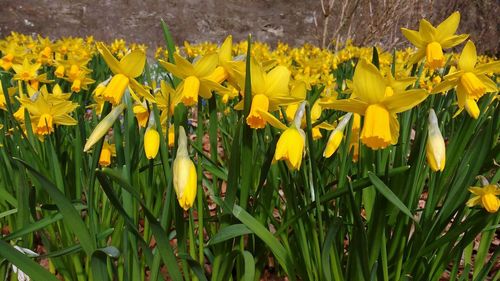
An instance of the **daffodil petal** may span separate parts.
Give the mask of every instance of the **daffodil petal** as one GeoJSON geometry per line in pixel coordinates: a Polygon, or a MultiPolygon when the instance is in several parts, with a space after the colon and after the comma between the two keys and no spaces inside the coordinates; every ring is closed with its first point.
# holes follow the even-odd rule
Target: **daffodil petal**
{"type": "Polygon", "coordinates": [[[403,112],[412,108],[427,98],[428,94],[425,90],[419,89],[414,89],[391,96],[384,99],[383,103],[387,110],[392,113],[398,113],[403,112]]]}
{"type": "Polygon", "coordinates": [[[485,75],[483,74],[479,75],[477,75],[477,77],[483,84],[486,88],[486,92],[494,92],[498,91],[498,89],[497,84],[485,75]]]}
{"type": "Polygon", "coordinates": [[[265,74],[260,65],[252,58],[251,61],[250,65],[251,79],[252,92],[255,94],[265,94],[266,92],[266,87],[265,74]]]}
{"type": "Polygon", "coordinates": [[[492,73],[499,73],[500,71],[500,61],[495,61],[489,63],[478,65],[475,70],[476,75],[477,74],[492,73]]]}
{"type": "Polygon", "coordinates": [[[459,68],[467,72],[473,71],[477,60],[477,57],[476,48],[473,42],[469,40],[464,47],[459,59],[458,64],[459,68]]]}
{"type": "Polygon", "coordinates": [[[468,207],[472,207],[476,205],[480,204],[481,198],[480,196],[475,196],[473,197],[466,202],[466,204],[468,207]]]}
{"type": "Polygon", "coordinates": [[[464,73],[464,71],[462,70],[460,70],[449,74],[444,77],[444,80],[456,80],[460,78],[464,73]]]}
{"type": "Polygon", "coordinates": [[[384,79],[377,68],[372,64],[364,60],[360,60],[356,68],[353,79],[353,89],[357,96],[362,100],[367,102],[371,104],[380,102],[384,98],[386,85],[384,79]]]}
{"type": "Polygon", "coordinates": [[[293,98],[294,97],[298,98],[302,100],[305,99],[307,92],[307,90],[305,82],[301,81],[295,81],[290,92],[290,94],[293,98]]]}
{"type": "Polygon", "coordinates": [[[390,122],[391,140],[391,144],[395,145],[396,144],[397,144],[399,136],[400,128],[399,122],[396,114],[391,114],[390,117],[390,122]]]}
{"type": "Polygon", "coordinates": [[[462,34],[460,35],[454,35],[446,38],[442,40],[440,44],[441,44],[442,48],[445,49],[451,48],[460,44],[467,39],[469,35],[467,34],[462,34]]]}
{"type": "Polygon", "coordinates": [[[322,129],[328,130],[330,131],[335,129],[336,127],[333,125],[326,122],[323,122],[321,123],[314,127],[316,127],[322,129]]]}
{"type": "Polygon", "coordinates": [[[97,43],[97,48],[98,50],[101,54],[106,63],[112,72],[115,74],[123,73],[119,62],[118,61],[112,54],[106,46],[102,43],[97,43]]]}
{"type": "Polygon", "coordinates": [[[460,20],[460,14],[458,11],[453,13],[446,19],[436,27],[436,33],[438,37],[438,41],[442,41],[439,39],[442,39],[454,35],[458,27],[460,20]]]}
{"type": "Polygon", "coordinates": [[[132,51],[126,55],[120,60],[119,64],[123,74],[131,78],[135,78],[141,75],[144,69],[145,64],[146,60],[146,56],[144,52],[138,49],[132,51]]]}
{"type": "Polygon", "coordinates": [[[207,87],[210,91],[214,91],[221,95],[228,94],[232,93],[231,92],[229,89],[211,80],[205,79],[200,79],[201,84],[207,87]]]}
{"type": "Polygon", "coordinates": [[[443,93],[446,92],[452,88],[457,84],[457,81],[455,80],[444,80],[444,81],[437,85],[432,88],[431,93],[432,94],[440,93],[443,92],[443,93]]]}
{"type": "Polygon", "coordinates": [[[419,48],[423,48],[424,47],[424,43],[419,32],[417,31],[404,28],[401,28],[401,30],[404,36],[414,45],[419,48]]]}
{"type": "Polygon", "coordinates": [[[459,108],[463,109],[464,108],[467,97],[467,95],[466,91],[460,82],[459,84],[458,82],[456,90],[458,104],[459,108]]]}
{"type": "Polygon", "coordinates": [[[140,84],[134,79],[130,79],[129,82],[132,89],[139,95],[145,98],[149,101],[154,103],[155,101],[154,97],[151,94],[148,90],[144,88],[144,86],[140,84]]]}
{"type": "Polygon", "coordinates": [[[325,103],[321,103],[319,104],[325,108],[326,108],[356,113],[362,115],[364,115],[367,107],[369,106],[366,102],[355,99],[345,99],[343,100],[338,100],[331,102],[325,103]]]}
{"type": "Polygon", "coordinates": [[[286,130],[288,127],[279,120],[273,115],[266,111],[265,111],[258,109],[257,110],[257,111],[261,116],[264,119],[272,126],[281,130],[286,130]]]}
{"type": "Polygon", "coordinates": [[[222,44],[219,49],[219,63],[232,61],[231,60],[232,58],[232,37],[233,36],[229,35],[222,44]]]}
{"type": "Polygon", "coordinates": [[[271,96],[275,95],[281,95],[289,93],[288,86],[290,78],[290,70],[284,66],[277,66],[270,71],[265,78],[266,84],[267,90],[266,88],[267,96],[271,97],[271,96]]]}
{"type": "Polygon", "coordinates": [[[199,96],[200,96],[205,99],[210,99],[212,96],[211,89],[205,84],[200,83],[199,92],[198,91],[199,96]]]}
{"type": "Polygon", "coordinates": [[[176,77],[181,78],[181,79],[186,77],[189,76],[188,73],[185,72],[180,69],[177,65],[167,62],[168,61],[158,60],[159,64],[163,66],[163,68],[164,68],[171,73],[176,77]]]}
{"type": "Polygon", "coordinates": [[[78,124],[77,120],[76,120],[67,114],[62,114],[64,115],[55,115],[54,118],[54,123],[57,124],[62,125],[66,125],[71,126],[69,125],[74,125],[78,124]]]}
{"type": "Polygon", "coordinates": [[[403,91],[409,86],[415,82],[417,78],[415,77],[409,77],[398,80],[393,80],[390,85],[396,93],[399,92],[403,91]]]}
{"type": "Polygon", "coordinates": [[[430,43],[431,42],[435,41],[435,35],[436,31],[435,27],[431,26],[433,25],[425,19],[423,19],[420,21],[419,30],[420,34],[424,42],[430,43]]]}
{"type": "Polygon", "coordinates": [[[211,54],[209,54],[204,56],[194,63],[195,75],[196,76],[202,78],[200,77],[205,77],[211,74],[217,66],[218,64],[218,55],[215,53],[211,54]]]}
{"type": "Polygon", "coordinates": [[[421,59],[425,57],[425,48],[421,48],[423,49],[420,49],[409,58],[407,63],[408,65],[412,65],[419,62],[421,59]]]}
{"type": "Polygon", "coordinates": [[[299,98],[290,96],[274,96],[269,98],[269,110],[272,111],[277,110],[279,106],[289,105],[290,104],[297,103],[303,100],[299,98]]]}

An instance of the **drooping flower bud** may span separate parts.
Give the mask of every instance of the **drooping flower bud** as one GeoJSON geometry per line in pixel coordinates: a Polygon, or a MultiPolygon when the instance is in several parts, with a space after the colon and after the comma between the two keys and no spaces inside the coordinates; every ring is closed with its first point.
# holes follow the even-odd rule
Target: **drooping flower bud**
{"type": "Polygon", "coordinates": [[[176,157],[173,164],[173,183],[179,204],[185,211],[191,208],[195,199],[197,191],[197,174],[195,166],[189,157],[187,143],[187,137],[183,127],[179,125],[178,147],[176,157]]]}

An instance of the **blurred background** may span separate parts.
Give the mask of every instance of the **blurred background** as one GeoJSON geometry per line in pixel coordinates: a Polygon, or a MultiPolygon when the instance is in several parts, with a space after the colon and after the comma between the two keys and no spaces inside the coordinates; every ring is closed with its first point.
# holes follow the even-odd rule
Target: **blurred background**
{"type": "Polygon", "coordinates": [[[435,26],[455,10],[460,11],[462,17],[458,33],[470,33],[480,52],[498,56],[500,42],[498,37],[500,24],[499,18],[500,0],[453,0],[449,1],[415,0],[186,0],[179,1],[162,0],[30,0],[22,1],[0,0],[0,37],[4,37],[13,31],[29,34],[39,34],[53,38],[68,36],[84,36],[93,35],[95,39],[109,42],[117,38],[122,38],[129,42],[144,43],[153,48],[163,45],[163,37],[160,26],[160,19],[164,19],[170,28],[177,44],[181,45],[185,40],[196,43],[204,41],[220,42],[231,33],[237,41],[244,39],[250,33],[258,40],[274,45],[280,41],[294,46],[309,43],[334,49],[350,38],[358,45],[378,44],[386,49],[408,46],[407,41],[401,35],[400,26],[418,30],[418,23],[421,18],[428,18],[435,26]]]}

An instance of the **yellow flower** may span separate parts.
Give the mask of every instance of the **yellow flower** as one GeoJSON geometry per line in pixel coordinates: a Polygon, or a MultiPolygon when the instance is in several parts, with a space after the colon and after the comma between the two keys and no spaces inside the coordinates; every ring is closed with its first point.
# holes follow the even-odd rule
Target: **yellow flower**
{"type": "Polygon", "coordinates": [[[445,144],[443,137],[439,129],[438,120],[436,114],[432,108],[429,113],[428,126],[428,137],[426,147],[426,155],[429,166],[434,172],[443,171],[445,167],[445,161],[446,157],[445,144]]]}
{"type": "Polygon", "coordinates": [[[40,136],[51,134],[54,130],[54,125],[76,125],[78,122],[69,115],[79,105],[76,103],[55,97],[48,93],[44,86],[40,92],[38,92],[30,98],[20,98],[21,105],[28,110],[35,133],[40,136]]]}
{"type": "Polygon", "coordinates": [[[483,187],[469,187],[469,191],[475,195],[475,196],[470,199],[466,203],[468,207],[472,207],[476,205],[479,205],[485,209],[488,213],[493,213],[497,212],[500,206],[500,199],[496,196],[500,195],[500,189],[497,185],[491,184],[492,185],[487,185],[483,187]]]}
{"type": "Polygon", "coordinates": [[[146,156],[149,159],[154,159],[156,156],[159,150],[160,136],[158,132],[153,128],[152,129],[151,126],[146,130],[144,137],[144,148],[146,156]]]}
{"type": "Polygon", "coordinates": [[[458,114],[465,108],[471,117],[477,119],[480,113],[476,101],[488,92],[496,92],[498,89],[496,83],[485,75],[490,72],[497,73],[500,69],[500,62],[496,61],[476,66],[477,58],[476,47],[472,41],[468,41],[465,46],[459,58],[457,71],[449,74],[444,77],[444,81],[439,84],[432,89],[431,93],[445,92],[456,86],[456,90],[459,109],[458,114]]]}
{"type": "Polygon", "coordinates": [[[356,113],[364,116],[364,123],[360,137],[362,142],[367,146],[373,149],[380,149],[396,143],[399,136],[399,124],[396,114],[410,109],[420,103],[427,97],[427,93],[423,90],[412,90],[395,92],[394,89],[387,85],[386,81],[375,66],[364,60],[360,60],[355,70],[353,81],[353,92],[356,96],[349,99],[328,102],[321,104],[326,107],[339,110],[356,113]]]}
{"type": "Polygon", "coordinates": [[[16,73],[13,78],[15,80],[20,80],[28,82],[37,78],[38,75],[37,72],[41,65],[40,63],[36,63],[32,64],[29,62],[27,58],[25,58],[22,65],[14,64],[13,63],[12,67],[16,73]]]}
{"type": "Polygon", "coordinates": [[[274,154],[273,162],[280,160],[284,160],[290,170],[299,170],[300,168],[305,146],[305,133],[300,127],[301,122],[305,109],[305,102],[302,102],[297,111],[292,125],[288,127],[271,114],[266,111],[261,112],[263,118],[273,126],[283,131],[276,145],[275,156],[274,154]]]}
{"type": "Polygon", "coordinates": [[[198,95],[205,99],[209,99],[212,95],[212,91],[216,91],[220,94],[225,94],[228,90],[217,82],[213,80],[214,78],[210,76],[214,71],[218,63],[218,55],[214,53],[205,56],[198,59],[192,64],[184,58],[177,54],[174,54],[176,64],[173,64],[162,60],[158,60],[161,65],[175,76],[184,80],[176,87],[176,94],[174,98],[171,102],[174,106],[181,102],[188,107],[198,103],[198,95]]]}
{"type": "Polygon", "coordinates": [[[420,22],[419,30],[417,31],[401,28],[403,35],[413,44],[418,48],[417,52],[409,59],[408,63],[413,64],[419,62],[424,57],[426,57],[426,61],[429,68],[434,69],[443,67],[445,63],[445,58],[443,54],[443,49],[451,48],[461,43],[467,39],[468,34],[454,35],[458,27],[460,20],[460,12],[455,12],[436,27],[432,26],[433,25],[423,18],[420,22]]]}
{"type": "Polygon", "coordinates": [[[146,127],[146,125],[150,115],[145,103],[138,103],[133,106],[133,111],[140,127],[146,127]]]}
{"type": "Polygon", "coordinates": [[[187,137],[183,127],[179,125],[178,150],[173,165],[173,183],[179,204],[185,211],[192,207],[197,193],[197,172],[194,164],[189,157],[187,143],[187,137]]]}
{"type": "MultiPolygon", "coordinates": [[[[250,112],[246,120],[248,125],[252,128],[257,129],[264,128],[266,124],[266,121],[261,114],[261,112],[270,112],[275,111],[282,105],[297,103],[305,98],[305,89],[302,91],[297,90],[297,92],[303,93],[303,96],[295,96],[291,94],[288,86],[290,79],[290,70],[284,66],[277,66],[267,73],[264,70],[262,66],[253,59],[251,61],[251,70],[252,102],[250,112]]],[[[235,109],[243,109],[243,101],[235,106],[235,109]]],[[[240,84],[245,84],[242,82],[240,78],[240,84]]]]}
{"type": "Polygon", "coordinates": [[[110,165],[111,163],[111,158],[116,155],[116,151],[115,144],[109,144],[108,140],[107,140],[105,141],[104,141],[99,160],[99,165],[106,167],[110,165]]]}
{"type": "Polygon", "coordinates": [[[273,161],[284,160],[290,170],[299,170],[300,168],[304,150],[305,142],[305,135],[301,128],[297,128],[292,126],[284,131],[277,142],[276,149],[273,161]]]}
{"type": "Polygon", "coordinates": [[[101,43],[97,44],[98,49],[108,66],[115,75],[114,75],[104,91],[103,94],[104,99],[115,105],[119,104],[126,89],[129,87],[137,94],[151,101],[154,100],[153,96],[140,84],[134,79],[141,75],[145,66],[146,56],[142,50],[138,49],[134,50],[122,57],[119,62],[106,47],[101,43]]]}

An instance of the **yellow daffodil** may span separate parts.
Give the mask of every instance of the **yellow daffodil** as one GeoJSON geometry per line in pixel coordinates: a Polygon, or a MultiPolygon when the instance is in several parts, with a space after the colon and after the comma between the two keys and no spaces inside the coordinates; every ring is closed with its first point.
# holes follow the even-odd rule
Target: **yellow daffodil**
{"type": "Polygon", "coordinates": [[[357,113],[364,116],[364,123],[360,138],[365,145],[373,149],[380,149],[396,143],[399,135],[399,124],[396,114],[410,109],[420,103],[427,97],[427,93],[423,90],[411,90],[394,93],[393,89],[387,85],[385,80],[376,67],[365,60],[361,60],[356,67],[353,79],[353,91],[357,97],[344,100],[339,100],[324,104],[324,106],[334,109],[350,112],[357,113]]]}
{"type": "Polygon", "coordinates": [[[290,170],[299,170],[300,168],[304,152],[305,144],[305,132],[300,127],[305,110],[305,102],[302,102],[296,112],[292,124],[288,127],[267,111],[261,112],[263,118],[273,126],[283,131],[283,132],[277,142],[273,162],[284,160],[290,170]]]}
{"type": "Polygon", "coordinates": [[[189,157],[187,139],[185,131],[183,127],[179,125],[178,147],[176,157],[173,164],[173,183],[179,204],[185,211],[191,208],[195,199],[197,191],[197,172],[194,164],[189,157]]]}
{"type": "Polygon", "coordinates": [[[445,58],[443,53],[443,49],[451,48],[461,43],[467,39],[468,34],[454,35],[458,27],[460,20],[460,12],[455,12],[436,27],[432,26],[433,25],[423,18],[420,22],[419,31],[410,30],[405,28],[401,29],[404,36],[413,44],[418,48],[417,52],[409,59],[408,63],[413,64],[419,62],[422,58],[426,57],[426,63],[430,69],[434,69],[443,67],[445,63],[445,58]]]}
{"type": "Polygon", "coordinates": [[[180,55],[174,54],[176,64],[173,64],[162,60],[158,60],[161,65],[175,76],[184,80],[176,87],[176,94],[172,102],[174,106],[180,102],[187,106],[191,106],[197,104],[199,95],[200,96],[205,99],[211,98],[213,91],[223,94],[228,90],[213,79],[210,75],[213,73],[217,66],[218,62],[218,55],[214,53],[205,56],[198,59],[192,64],[180,55]]]}
{"type": "Polygon", "coordinates": [[[107,85],[107,86],[103,93],[104,99],[115,105],[120,103],[126,89],[130,87],[137,94],[149,100],[153,101],[154,99],[150,93],[140,84],[134,79],[138,77],[142,74],[145,65],[146,57],[145,53],[139,49],[134,50],[122,57],[120,61],[117,60],[107,48],[104,44],[100,43],[97,45],[98,49],[111,71],[115,74],[107,85]]]}
{"type": "MultiPolygon", "coordinates": [[[[277,66],[266,73],[261,65],[253,59],[251,61],[252,101],[250,112],[246,120],[248,125],[252,128],[257,129],[264,128],[266,124],[266,120],[261,116],[261,112],[271,112],[277,110],[282,105],[286,105],[296,103],[304,99],[304,97],[298,97],[291,94],[289,88],[290,74],[290,70],[283,66],[277,66]]],[[[243,102],[241,102],[235,106],[235,109],[243,109],[243,102]]]]}
{"type": "Polygon", "coordinates": [[[69,115],[79,105],[70,101],[55,98],[47,92],[42,91],[30,98],[20,98],[20,101],[23,107],[27,109],[30,115],[32,124],[34,128],[35,133],[40,136],[51,134],[54,130],[55,125],[76,125],[78,122],[69,115]]]}
{"type": "Polygon", "coordinates": [[[146,103],[138,103],[133,106],[133,111],[136,118],[140,127],[146,127],[149,117],[150,116],[149,111],[146,105],[146,103]]]}
{"type": "Polygon", "coordinates": [[[459,58],[457,71],[449,74],[444,77],[444,81],[433,88],[431,93],[445,92],[456,86],[456,90],[459,109],[458,114],[465,108],[471,117],[477,119],[480,113],[479,109],[476,102],[480,98],[487,92],[494,92],[498,91],[496,83],[486,76],[486,73],[498,73],[500,70],[500,62],[496,61],[490,63],[482,64],[476,66],[477,58],[476,47],[472,41],[468,41],[465,46],[459,58]]]}
{"type": "MultiPolygon", "coordinates": [[[[89,70],[85,67],[74,64],[72,64],[67,72],[66,78],[65,76],[64,79],[72,83],[71,90],[74,92],[78,93],[82,89],[86,90],[88,89],[88,85],[93,84],[95,81],[89,77],[91,71],[89,70]]],[[[57,68],[55,74],[57,75],[57,68]]]]}
{"type": "Polygon", "coordinates": [[[428,124],[428,137],[426,147],[426,153],[427,161],[431,170],[435,172],[439,171],[443,171],[445,167],[445,161],[446,157],[445,144],[443,137],[439,128],[438,120],[436,114],[432,108],[429,113],[428,124]]]}
{"type": "MultiPolygon", "coordinates": [[[[332,130],[335,128],[329,124],[325,122],[324,122],[312,127],[312,132],[313,140],[317,140],[322,138],[322,134],[320,129],[332,130]]],[[[311,122],[314,123],[320,118],[322,113],[322,109],[321,105],[317,102],[315,102],[311,109],[311,115],[310,113],[311,122]]],[[[285,111],[287,119],[291,123],[299,107],[300,103],[294,103],[296,104],[291,104],[287,106],[285,111]]],[[[305,117],[303,117],[301,124],[301,128],[305,128],[307,126],[305,117]]],[[[297,82],[303,85],[304,92],[300,97],[305,97],[305,83],[301,81],[297,82]]],[[[292,96],[296,96],[293,93],[292,96]]],[[[294,90],[292,88],[292,93],[294,90]]]]}
{"type": "Polygon", "coordinates": [[[500,199],[496,196],[500,195],[500,188],[494,184],[490,184],[482,187],[470,187],[469,190],[475,196],[470,199],[466,203],[468,207],[472,207],[476,205],[480,205],[483,208],[489,213],[493,213],[497,212],[500,207],[500,199]]]}
{"type": "Polygon", "coordinates": [[[113,156],[116,156],[116,149],[115,144],[110,144],[108,140],[105,140],[103,143],[103,147],[102,147],[99,159],[99,165],[106,167],[110,165],[111,164],[111,160],[113,156]]]}
{"type": "Polygon", "coordinates": [[[40,63],[35,63],[33,64],[29,62],[27,58],[25,58],[22,65],[14,64],[12,67],[16,73],[13,78],[15,80],[21,80],[27,82],[31,80],[33,80],[38,76],[37,72],[41,65],[40,63]]]}
{"type": "Polygon", "coordinates": [[[0,60],[0,67],[7,71],[15,64],[21,62],[25,52],[24,48],[18,44],[19,43],[14,40],[6,42],[0,42],[0,50],[3,56],[0,60]]]}

